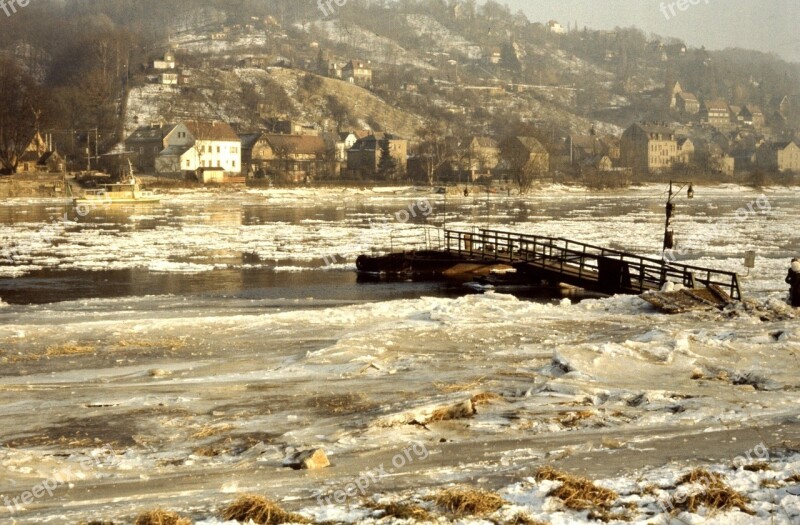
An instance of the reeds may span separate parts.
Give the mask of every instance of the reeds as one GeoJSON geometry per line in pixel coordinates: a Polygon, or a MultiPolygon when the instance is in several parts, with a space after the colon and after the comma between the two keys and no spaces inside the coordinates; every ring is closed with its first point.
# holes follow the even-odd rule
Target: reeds
{"type": "Polygon", "coordinates": [[[134,522],[134,525],[192,525],[192,521],[190,519],[181,517],[177,513],[160,509],[150,510],[139,515],[134,522]]]}
{"type": "Polygon", "coordinates": [[[547,466],[539,469],[536,473],[535,478],[537,482],[546,481],[556,481],[562,484],[548,492],[548,496],[560,499],[567,508],[578,510],[605,510],[610,509],[618,498],[618,494],[612,490],[597,486],[588,479],[568,474],[547,466]]]}
{"type": "Polygon", "coordinates": [[[495,493],[481,490],[458,488],[453,488],[444,490],[430,498],[436,505],[442,508],[446,511],[457,516],[484,516],[498,510],[506,504],[505,500],[495,493]]]}
{"type": "Polygon", "coordinates": [[[247,523],[251,520],[258,525],[277,525],[287,523],[310,523],[310,520],[301,515],[295,513],[287,512],[276,503],[258,495],[242,495],[222,511],[222,516],[224,520],[235,520],[243,523],[247,523]]]}

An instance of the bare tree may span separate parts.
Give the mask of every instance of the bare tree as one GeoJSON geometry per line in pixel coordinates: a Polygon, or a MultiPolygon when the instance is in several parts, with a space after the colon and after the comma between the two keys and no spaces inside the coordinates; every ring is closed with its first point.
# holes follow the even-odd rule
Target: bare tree
{"type": "Polygon", "coordinates": [[[526,163],[513,171],[513,175],[514,181],[518,188],[520,194],[525,194],[529,192],[537,178],[547,171],[546,161],[539,156],[535,156],[526,163]]]}
{"type": "Polygon", "coordinates": [[[21,69],[13,59],[0,58],[0,162],[4,173],[15,173],[20,159],[34,136],[40,115],[40,98],[39,89],[35,82],[29,74],[21,69]]]}
{"type": "Polygon", "coordinates": [[[432,120],[428,120],[422,127],[417,130],[417,137],[419,141],[419,152],[425,171],[428,184],[433,184],[437,172],[444,164],[453,159],[454,155],[447,138],[447,131],[444,126],[432,120]]]}

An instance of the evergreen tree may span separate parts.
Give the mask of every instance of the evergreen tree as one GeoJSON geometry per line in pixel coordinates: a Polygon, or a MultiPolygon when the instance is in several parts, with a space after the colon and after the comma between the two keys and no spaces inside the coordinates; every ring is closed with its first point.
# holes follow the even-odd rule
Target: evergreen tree
{"type": "Polygon", "coordinates": [[[378,167],[378,173],[382,180],[393,180],[397,174],[397,163],[395,158],[391,155],[390,144],[391,137],[387,134],[381,142],[381,152],[378,167]]]}

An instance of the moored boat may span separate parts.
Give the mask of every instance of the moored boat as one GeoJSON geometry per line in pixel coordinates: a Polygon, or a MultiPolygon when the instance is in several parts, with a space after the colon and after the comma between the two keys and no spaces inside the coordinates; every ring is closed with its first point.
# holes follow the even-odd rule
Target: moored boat
{"type": "Polygon", "coordinates": [[[141,189],[138,182],[134,176],[130,176],[128,180],[119,183],[105,184],[99,189],[85,190],[82,196],[73,199],[74,204],[79,205],[99,205],[120,204],[143,203],[157,203],[161,201],[161,196],[150,191],[141,189]]]}

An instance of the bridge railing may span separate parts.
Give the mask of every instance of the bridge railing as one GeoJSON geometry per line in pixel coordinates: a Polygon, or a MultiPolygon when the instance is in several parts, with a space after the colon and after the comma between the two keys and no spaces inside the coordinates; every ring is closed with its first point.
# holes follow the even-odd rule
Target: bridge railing
{"type": "Polygon", "coordinates": [[[522,234],[495,230],[481,230],[472,232],[444,230],[445,249],[458,255],[513,264],[522,262],[580,280],[597,280],[600,276],[600,266],[610,261],[616,261],[629,272],[629,286],[641,292],[660,288],[668,281],[682,284],[693,289],[697,284],[718,286],[735,299],[741,299],[740,284],[736,273],[677,263],[668,263],[660,259],[642,256],[561,238],[522,234]]]}

